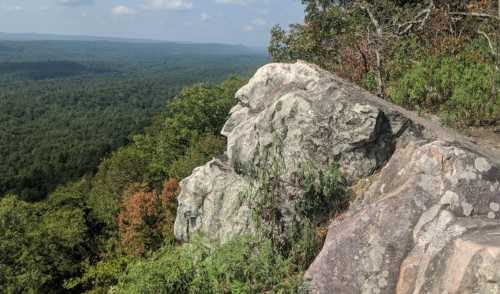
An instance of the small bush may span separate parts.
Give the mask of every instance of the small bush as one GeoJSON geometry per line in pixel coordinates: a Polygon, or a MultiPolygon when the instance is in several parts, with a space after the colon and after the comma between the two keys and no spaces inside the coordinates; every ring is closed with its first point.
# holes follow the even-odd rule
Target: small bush
{"type": "Polygon", "coordinates": [[[303,180],[304,193],[297,206],[300,213],[309,219],[313,220],[320,216],[327,214],[335,214],[345,209],[347,204],[347,194],[343,177],[337,164],[333,164],[326,171],[316,170],[311,166],[307,164],[302,176],[303,180]]]}
{"type": "Polygon", "coordinates": [[[168,173],[172,178],[182,179],[188,176],[192,173],[193,169],[206,163],[214,157],[223,153],[226,146],[226,140],[221,136],[217,136],[209,134],[199,138],[195,138],[187,149],[186,154],[173,162],[168,169],[168,173]]]}
{"type": "Polygon", "coordinates": [[[454,57],[447,56],[443,57],[428,57],[415,63],[402,75],[401,79],[394,80],[389,90],[390,97],[396,103],[412,109],[424,109],[430,112],[440,112],[445,118],[447,122],[462,125],[476,125],[484,121],[493,120],[500,115],[500,95],[493,96],[494,83],[498,83],[494,78],[495,71],[492,64],[488,64],[478,57],[474,59],[469,55],[473,52],[465,51],[461,55],[454,57]]]}
{"type": "Polygon", "coordinates": [[[316,168],[309,162],[291,165],[302,166],[302,170],[296,173],[289,179],[285,178],[287,164],[283,156],[279,139],[275,139],[276,143],[269,149],[264,161],[258,169],[251,169],[250,175],[254,180],[247,191],[241,194],[248,203],[252,211],[257,230],[261,237],[270,240],[276,250],[287,256],[297,241],[305,234],[305,230],[315,230],[307,226],[315,226],[323,222],[328,221],[330,217],[346,209],[348,205],[348,196],[344,179],[337,164],[333,164],[325,171],[316,168]],[[285,205],[286,201],[292,201],[295,207],[296,218],[286,217],[286,213],[290,214],[285,205]]]}
{"type": "Polygon", "coordinates": [[[192,243],[178,248],[167,246],[147,261],[138,261],[129,265],[116,290],[120,293],[215,293],[297,293],[300,283],[301,273],[293,270],[291,260],[285,258],[275,252],[269,241],[258,241],[249,237],[238,237],[223,245],[211,248],[196,240],[192,243]]]}
{"type": "Polygon", "coordinates": [[[195,265],[199,258],[194,255],[204,253],[201,249],[191,252],[188,247],[180,248],[176,248],[172,246],[166,246],[149,259],[145,260],[139,260],[129,264],[126,272],[120,279],[117,289],[117,293],[131,293],[135,294],[140,293],[164,294],[177,293],[189,293],[189,289],[192,282],[195,277],[197,269],[195,265]]]}
{"type": "Polygon", "coordinates": [[[190,291],[201,294],[208,284],[211,293],[254,293],[277,292],[288,293],[293,292],[296,285],[290,283],[285,279],[289,277],[291,262],[275,252],[272,247],[270,241],[258,241],[249,237],[237,238],[213,251],[201,264],[201,271],[199,271],[190,291]]]}
{"type": "Polygon", "coordinates": [[[81,277],[71,278],[64,283],[64,287],[69,290],[75,290],[83,288],[84,289],[92,289],[87,292],[88,294],[107,293],[110,287],[117,284],[119,278],[126,269],[128,264],[133,260],[129,257],[125,256],[116,256],[118,257],[109,258],[102,260],[94,264],[90,264],[88,260],[82,263],[83,269],[83,274],[81,277]]]}

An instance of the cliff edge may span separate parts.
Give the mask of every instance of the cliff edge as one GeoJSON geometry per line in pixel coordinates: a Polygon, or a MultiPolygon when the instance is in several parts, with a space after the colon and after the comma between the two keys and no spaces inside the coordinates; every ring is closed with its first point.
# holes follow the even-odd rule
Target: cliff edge
{"type": "Polygon", "coordinates": [[[200,233],[216,242],[224,242],[238,234],[252,234],[256,231],[250,199],[241,196],[259,181],[259,169],[269,169],[270,151],[279,152],[283,167],[281,181],[285,184],[279,195],[280,216],[285,225],[299,221],[295,203],[301,199],[303,192],[296,184],[298,175],[306,162],[316,170],[325,170],[337,163],[348,184],[357,186],[355,199],[346,213],[332,222],[323,248],[305,275],[310,292],[318,293],[500,293],[500,151],[481,148],[462,136],[379,98],[311,64],[299,62],[294,64],[270,64],[262,67],[236,95],[238,101],[222,131],[228,142],[226,154],[194,170],[192,175],[181,182],[182,189],[175,226],[175,234],[178,240],[187,241],[193,233],[200,233]]]}

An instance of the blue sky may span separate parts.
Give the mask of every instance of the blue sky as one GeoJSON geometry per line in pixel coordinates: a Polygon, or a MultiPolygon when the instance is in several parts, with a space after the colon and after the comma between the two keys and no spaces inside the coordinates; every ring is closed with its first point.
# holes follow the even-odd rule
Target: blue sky
{"type": "Polygon", "coordinates": [[[46,33],[137,38],[143,38],[163,40],[198,42],[214,42],[238,44],[261,47],[266,46],[269,36],[269,30],[275,24],[286,26],[291,23],[303,21],[303,8],[300,0],[0,0],[0,32],[19,33],[46,33]]]}

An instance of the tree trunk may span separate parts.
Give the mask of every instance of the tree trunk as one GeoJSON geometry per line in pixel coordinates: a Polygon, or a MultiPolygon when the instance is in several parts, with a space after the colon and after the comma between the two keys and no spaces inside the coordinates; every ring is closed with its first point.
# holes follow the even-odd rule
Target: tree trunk
{"type": "Polygon", "coordinates": [[[384,97],[385,90],[383,76],[383,56],[382,54],[384,46],[383,33],[383,29],[380,23],[372,13],[372,12],[367,6],[361,6],[367,13],[372,23],[375,28],[376,35],[374,45],[374,50],[376,55],[376,59],[375,72],[377,84],[377,96],[384,97]]]}
{"type": "Polygon", "coordinates": [[[383,59],[381,51],[383,50],[382,36],[380,36],[377,32],[377,39],[375,44],[376,64],[376,77],[378,89],[377,90],[377,95],[381,97],[384,97],[385,88],[384,83],[382,69],[383,71],[383,59]]]}
{"type": "Polygon", "coordinates": [[[494,63],[495,61],[494,70],[493,82],[492,97],[493,103],[494,105],[497,101],[498,92],[497,83],[500,77],[499,78],[500,72],[500,0],[498,0],[498,8],[497,6],[498,13],[497,17],[498,17],[497,21],[495,25],[495,34],[496,55],[494,51],[494,63]]]}

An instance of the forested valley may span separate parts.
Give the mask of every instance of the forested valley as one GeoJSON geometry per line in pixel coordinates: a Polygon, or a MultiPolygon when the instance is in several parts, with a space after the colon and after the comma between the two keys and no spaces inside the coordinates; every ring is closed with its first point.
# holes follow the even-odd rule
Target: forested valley
{"type": "Polygon", "coordinates": [[[139,256],[172,241],[168,226],[175,212],[172,202],[177,188],[177,180],[189,174],[192,168],[203,163],[211,156],[221,153],[224,142],[218,131],[233,103],[232,97],[242,81],[234,75],[248,76],[268,58],[262,53],[240,46],[209,44],[83,42],[79,41],[0,41],[0,237],[0,288],[2,293],[57,293],[107,289],[125,268],[130,256],[139,256]],[[143,204],[154,210],[154,219],[140,224],[143,213],[143,204]],[[149,226],[153,220],[155,229],[146,236],[137,236],[137,226],[149,226]],[[161,191],[166,177],[170,186],[163,192],[161,205],[157,207],[158,196],[155,191],[161,191]],[[144,237],[150,241],[138,241],[144,237]],[[221,86],[216,85],[227,78],[221,86]]]}
{"type": "MultiPolygon", "coordinates": [[[[315,178],[305,178],[302,187],[309,202],[301,207],[305,222],[297,234],[276,247],[272,233],[238,237],[223,244],[210,244],[201,236],[194,236],[189,244],[179,244],[174,235],[179,182],[191,174],[193,169],[224,153],[227,140],[219,134],[232,108],[236,103],[235,94],[257,67],[268,61],[266,57],[240,47],[229,47],[164,44],[158,47],[153,44],[124,44],[62,41],[32,42],[0,41],[0,196],[0,284],[4,293],[301,293],[304,273],[323,246],[328,223],[316,223],[313,216],[328,203],[334,203],[331,218],[337,217],[348,206],[349,192],[337,165],[315,178]]],[[[500,15],[497,1],[337,1],[303,0],[305,11],[304,22],[285,28],[277,26],[272,29],[268,52],[273,62],[294,62],[300,59],[315,64],[389,101],[440,121],[445,125],[460,129],[475,127],[498,129],[500,120],[500,15]]],[[[279,184],[274,166],[258,178],[264,183],[253,200],[260,205],[255,217],[272,216],[276,209],[270,199],[279,184]]]]}
{"type": "Polygon", "coordinates": [[[181,87],[197,82],[218,83],[231,74],[247,74],[265,61],[264,56],[243,47],[218,45],[190,45],[163,43],[154,44],[68,41],[0,41],[0,194],[13,193],[26,200],[41,200],[58,185],[94,172],[101,159],[115,149],[128,143],[133,135],[140,132],[151,123],[152,117],[163,109],[166,102],[180,92],[181,87]]]}

